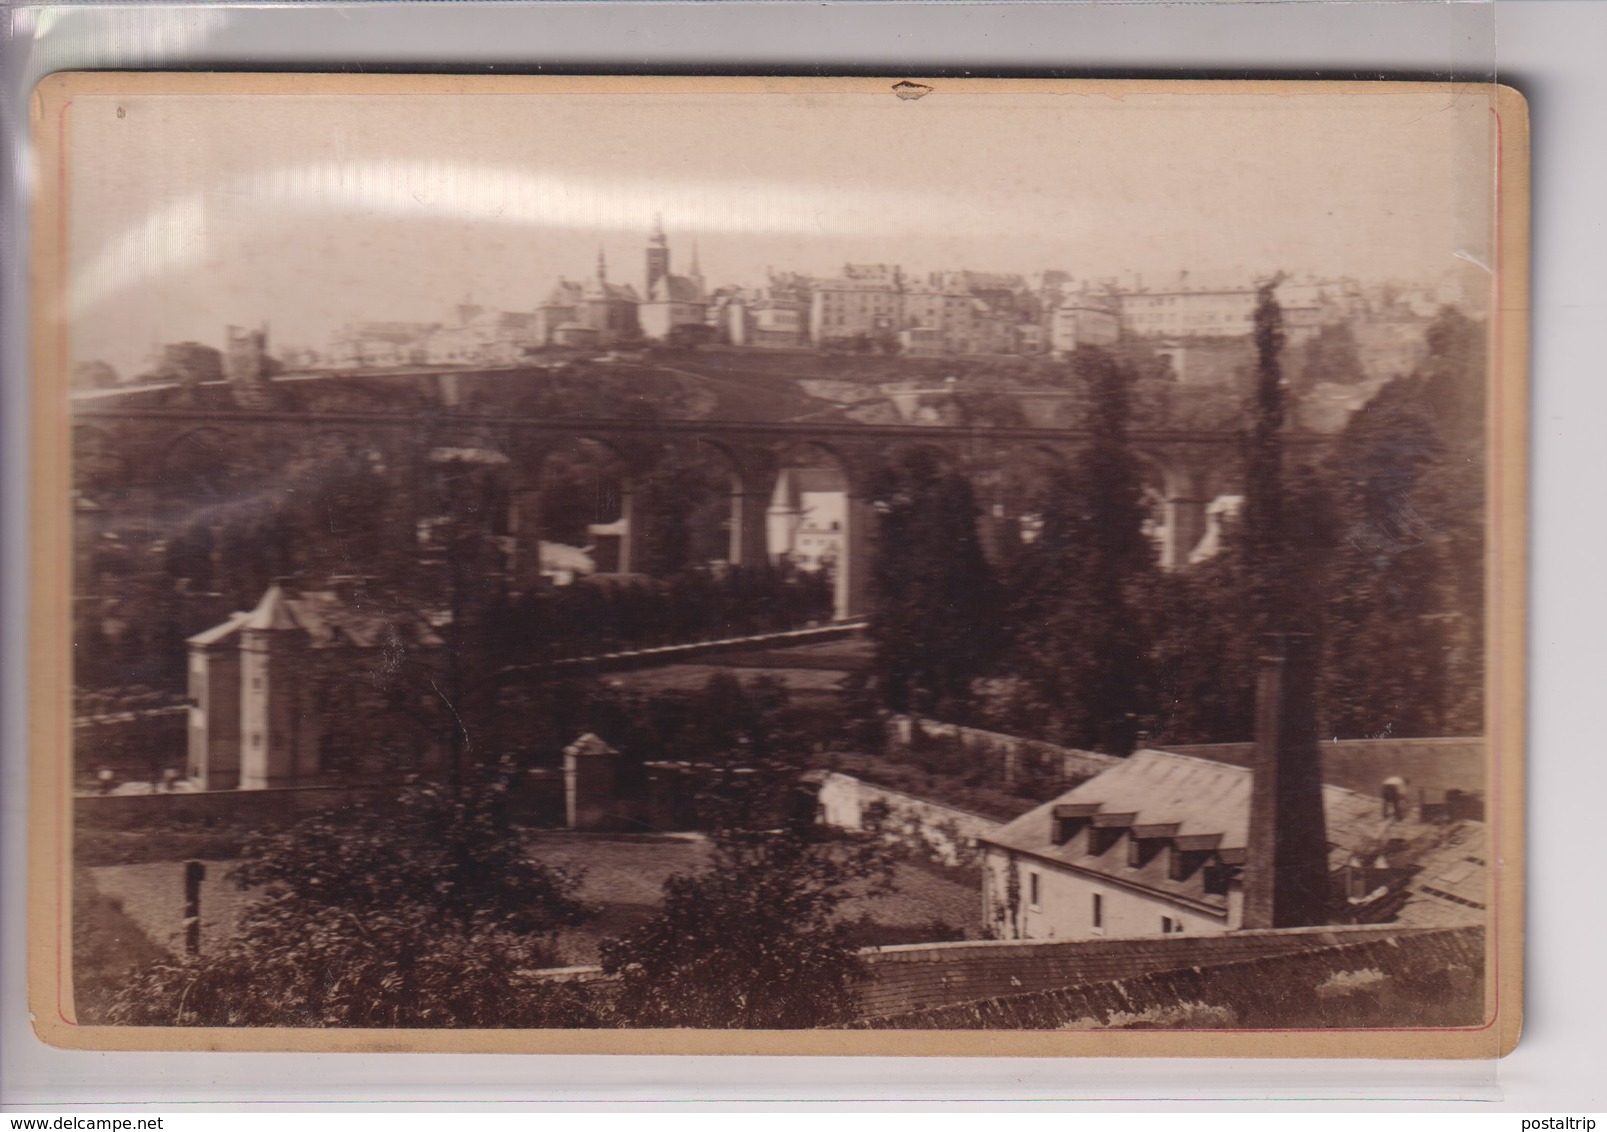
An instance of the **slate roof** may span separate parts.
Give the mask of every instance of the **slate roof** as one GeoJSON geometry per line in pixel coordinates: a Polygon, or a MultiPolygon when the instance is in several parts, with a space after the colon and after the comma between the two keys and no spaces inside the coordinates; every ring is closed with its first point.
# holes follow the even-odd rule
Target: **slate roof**
{"type": "Polygon", "coordinates": [[[196,646],[208,646],[219,643],[236,634],[250,618],[251,614],[243,612],[237,612],[218,625],[188,638],[186,643],[196,646]]]}
{"type": "Polygon", "coordinates": [[[1397,922],[1413,926],[1440,926],[1482,922],[1488,902],[1487,842],[1483,823],[1464,822],[1451,828],[1439,843],[1421,854],[1416,860],[1416,871],[1407,884],[1409,897],[1396,916],[1397,922]]]}
{"type": "Polygon", "coordinates": [[[1250,775],[1242,768],[1148,749],[1138,751],[1112,768],[1005,825],[988,839],[995,844],[1053,858],[1064,856],[1067,847],[1054,845],[1050,837],[1053,812],[1057,805],[1094,804],[1106,814],[1133,813],[1135,825],[1177,824],[1176,837],[1218,837],[1217,849],[1246,847],[1250,793],[1250,775]]]}
{"type": "Polygon", "coordinates": [[[583,289],[583,298],[588,301],[603,299],[633,303],[639,303],[640,299],[634,288],[628,284],[618,284],[592,279],[586,282],[583,289]]]}
{"type": "MultiPolygon", "coordinates": [[[[351,608],[336,593],[329,591],[299,591],[274,583],[266,592],[256,608],[248,614],[237,614],[228,622],[191,639],[192,643],[206,644],[223,638],[237,628],[258,631],[299,631],[305,633],[311,648],[334,648],[341,647],[378,648],[384,643],[393,621],[381,615],[351,608]]],[[[408,623],[407,632],[421,645],[440,645],[440,638],[431,630],[417,621],[408,623]]]]}
{"type": "MultiPolygon", "coordinates": [[[[1397,773],[1408,779],[1408,800],[1415,805],[1420,790],[1425,791],[1430,801],[1438,801],[1447,788],[1481,792],[1486,787],[1486,740],[1481,737],[1459,738],[1368,739],[1324,742],[1320,745],[1324,782],[1376,797],[1384,777],[1397,773]]],[[[1250,766],[1255,747],[1249,743],[1184,746],[1168,745],[1164,750],[1243,767],[1250,766]]]]}
{"type": "MultiPolygon", "coordinates": [[[[1140,750],[1110,769],[1008,823],[981,839],[988,843],[1198,905],[1225,910],[1226,896],[1203,893],[1196,881],[1171,879],[1164,853],[1135,868],[1128,865],[1128,854],[1120,844],[1098,854],[1088,853],[1088,839],[1079,837],[1058,845],[1052,840],[1054,810],[1063,805],[1096,806],[1098,814],[1132,814],[1132,826],[1173,827],[1167,836],[1195,839],[1192,848],[1214,848],[1226,861],[1241,862],[1248,843],[1251,773],[1248,768],[1157,750],[1140,750]]],[[[1394,867],[1415,868],[1401,922],[1428,925],[1468,922],[1483,907],[1485,875],[1483,824],[1465,821],[1448,828],[1385,818],[1378,799],[1329,784],[1322,791],[1331,871],[1341,869],[1353,860],[1384,853],[1394,867]],[[1438,901],[1442,908],[1422,904],[1426,900],[1438,901]]]]}
{"type": "Polygon", "coordinates": [[[965,1002],[1095,984],[1170,970],[1207,968],[1230,963],[1265,961],[1278,956],[1399,938],[1419,933],[1402,931],[1400,925],[1360,925],[1111,939],[1061,940],[994,940],[888,946],[864,950],[868,977],[858,992],[862,1017],[892,1016],[965,1002]]]}
{"type": "Polygon", "coordinates": [[[569,307],[579,302],[583,297],[583,288],[580,283],[563,280],[559,280],[549,295],[544,305],[550,307],[569,307]]]}
{"type": "Polygon", "coordinates": [[[672,274],[663,276],[656,280],[650,289],[647,302],[659,302],[704,303],[705,299],[698,284],[690,277],[672,274]]]}
{"type": "Polygon", "coordinates": [[[268,631],[291,630],[299,628],[298,621],[291,609],[292,599],[281,585],[274,583],[269,588],[247,619],[243,627],[250,630],[268,631]]]}

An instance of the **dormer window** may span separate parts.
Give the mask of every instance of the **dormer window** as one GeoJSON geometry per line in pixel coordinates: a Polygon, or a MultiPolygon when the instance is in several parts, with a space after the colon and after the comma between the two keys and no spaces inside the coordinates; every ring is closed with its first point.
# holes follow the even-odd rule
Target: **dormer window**
{"type": "Polygon", "coordinates": [[[1080,831],[1086,827],[1099,808],[1099,804],[1068,803],[1054,805],[1051,816],[1050,829],[1050,841],[1056,845],[1064,845],[1074,838],[1080,831]]]}
{"type": "Polygon", "coordinates": [[[1090,855],[1098,856],[1103,854],[1118,842],[1125,831],[1118,827],[1095,827],[1090,831],[1089,846],[1090,855]]]}
{"type": "Polygon", "coordinates": [[[1128,842],[1128,868],[1141,868],[1155,858],[1168,843],[1163,839],[1141,837],[1135,832],[1128,842]]]}
{"type": "Polygon", "coordinates": [[[1137,869],[1147,865],[1168,846],[1179,831],[1179,824],[1170,822],[1135,822],[1131,827],[1131,837],[1128,849],[1128,867],[1137,869]]]}
{"type": "Polygon", "coordinates": [[[1056,816],[1051,819],[1051,842],[1056,845],[1063,845],[1070,841],[1079,831],[1087,825],[1087,818],[1064,818],[1056,816]]]}
{"type": "Polygon", "coordinates": [[[1133,825],[1135,814],[1131,812],[1123,813],[1107,813],[1101,812],[1092,817],[1092,827],[1089,838],[1089,854],[1097,856],[1103,854],[1116,844],[1133,825]]]}
{"type": "Polygon", "coordinates": [[[1174,846],[1170,853],[1168,872],[1169,879],[1176,881],[1185,881],[1198,872],[1210,856],[1209,852],[1187,850],[1174,846]]]}

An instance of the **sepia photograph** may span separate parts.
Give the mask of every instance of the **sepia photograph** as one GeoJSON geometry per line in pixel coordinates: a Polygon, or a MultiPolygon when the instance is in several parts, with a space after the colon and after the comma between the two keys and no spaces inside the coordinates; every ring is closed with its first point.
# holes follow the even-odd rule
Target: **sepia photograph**
{"type": "Polygon", "coordinates": [[[1496,1057],[1513,1046],[1521,1017],[1527,123],[1520,96],[1483,83],[58,74],[36,92],[31,993],[41,1038],[82,1048],[1496,1057]]]}

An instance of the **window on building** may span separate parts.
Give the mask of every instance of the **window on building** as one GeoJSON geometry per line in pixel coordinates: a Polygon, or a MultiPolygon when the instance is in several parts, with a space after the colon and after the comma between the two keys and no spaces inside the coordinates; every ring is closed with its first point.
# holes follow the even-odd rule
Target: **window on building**
{"type": "Polygon", "coordinates": [[[1103,899],[1102,894],[1092,894],[1091,924],[1094,929],[1103,929],[1104,925],[1103,908],[1103,899]]]}
{"type": "Polygon", "coordinates": [[[1175,931],[1174,920],[1168,916],[1161,916],[1161,929],[1163,934],[1169,934],[1175,931]]]}
{"type": "Polygon", "coordinates": [[[1041,883],[1040,875],[1036,872],[1029,872],[1029,903],[1034,909],[1040,906],[1041,883]]]}

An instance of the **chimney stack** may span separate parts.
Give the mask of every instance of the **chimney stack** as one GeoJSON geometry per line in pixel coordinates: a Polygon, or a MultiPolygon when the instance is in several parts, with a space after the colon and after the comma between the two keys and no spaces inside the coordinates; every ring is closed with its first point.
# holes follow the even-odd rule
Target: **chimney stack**
{"type": "Polygon", "coordinates": [[[1255,748],[1246,866],[1243,877],[1244,900],[1243,929],[1262,929],[1318,925],[1325,922],[1328,893],[1327,847],[1320,761],[1315,722],[1315,643],[1309,634],[1279,633],[1266,635],[1258,670],[1255,748]]]}

